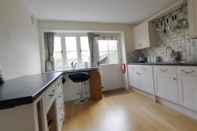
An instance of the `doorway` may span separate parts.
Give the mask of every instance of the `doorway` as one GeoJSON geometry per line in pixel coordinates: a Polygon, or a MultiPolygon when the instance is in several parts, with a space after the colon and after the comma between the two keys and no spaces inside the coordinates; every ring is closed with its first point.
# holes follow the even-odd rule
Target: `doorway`
{"type": "Polygon", "coordinates": [[[116,34],[110,34],[106,35],[102,35],[96,38],[96,43],[98,44],[99,64],[99,68],[100,70],[102,83],[103,87],[103,91],[105,91],[117,89],[122,87],[123,85],[123,81],[121,67],[122,56],[121,53],[121,46],[120,35],[116,34]]]}

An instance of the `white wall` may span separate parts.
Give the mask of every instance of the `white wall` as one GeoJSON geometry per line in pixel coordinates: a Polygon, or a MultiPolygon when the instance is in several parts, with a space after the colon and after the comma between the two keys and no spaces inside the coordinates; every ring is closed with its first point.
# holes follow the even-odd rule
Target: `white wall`
{"type": "Polygon", "coordinates": [[[2,66],[4,78],[6,79],[10,79],[18,77],[25,75],[35,74],[40,73],[40,60],[38,36],[37,24],[36,23],[32,24],[30,12],[26,9],[24,3],[23,5],[22,0],[1,0],[0,3],[0,65],[2,66]]]}

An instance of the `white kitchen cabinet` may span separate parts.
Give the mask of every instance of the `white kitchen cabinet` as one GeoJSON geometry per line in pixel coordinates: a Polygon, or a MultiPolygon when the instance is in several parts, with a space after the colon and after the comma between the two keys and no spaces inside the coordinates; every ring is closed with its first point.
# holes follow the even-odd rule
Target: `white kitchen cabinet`
{"type": "Polygon", "coordinates": [[[179,67],[178,70],[179,81],[179,85],[181,88],[181,104],[182,104],[186,107],[193,110],[197,111],[197,67],[179,67]]]}
{"type": "Polygon", "coordinates": [[[141,49],[148,48],[157,44],[159,36],[158,38],[158,36],[155,30],[154,26],[155,25],[150,22],[145,22],[143,23],[138,25],[134,27],[134,43],[135,49],[141,49]]]}
{"type": "Polygon", "coordinates": [[[197,0],[188,0],[188,11],[189,17],[188,15],[189,23],[189,28],[190,36],[193,38],[197,38],[197,0]]]}
{"type": "Polygon", "coordinates": [[[154,67],[155,75],[155,86],[157,89],[157,95],[160,97],[175,103],[179,103],[179,91],[177,77],[177,67],[175,66],[156,66],[154,67]]]}
{"type": "Polygon", "coordinates": [[[152,66],[136,65],[130,65],[129,67],[128,65],[129,79],[129,85],[141,90],[148,93],[153,94],[154,94],[153,77],[153,68],[152,66]]]}
{"type": "Polygon", "coordinates": [[[135,87],[135,74],[134,76],[135,72],[135,67],[132,65],[128,65],[128,74],[129,82],[129,86],[133,87],[134,85],[135,87]]]}
{"type": "Polygon", "coordinates": [[[137,67],[139,66],[137,66],[134,71],[134,87],[138,89],[143,90],[143,77],[142,79],[143,75],[143,72],[137,67]]]}
{"type": "Polygon", "coordinates": [[[64,101],[63,86],[62,81],[63,80],[59,79],[57,85],[58,87],[56,95],[56,107],[57,113],[56,111],[57,115],[58,130],[58,131],[62,131],[63,127],[65,114],[64,109],[65,111],[64,105],[64,101]]]}
{"type": "MultiPolygon", "coordinates": [[[[64,99],[63,88],[62,77],[60,77],[60,78],[53,82],[43,94],[43,100],[45,111],[45,115],[48,116],[44,119],[47,119],[44,121],[49,121],[47,120],[52,118],[47,118],[49,116],[54,118],[56,120],[53,120],[56,126],[55,127],[55,131],[62,131],[63,127],[64,119],[64,99]],[[50,110],[54,110],[53,112],[50,110]]],[[[49,126],[48,124],[47,126],[49,126]]]]}
{"type": "Polygon", "coordinates": [[[154,88],[153,73],[153,67],[151,66],[142,66],[141,68],[143,77],[142,75],[142,77],[143,81],[142,79],[142,87],[143,89],[142,90],[151,94],[154,94],[154,88]]]}

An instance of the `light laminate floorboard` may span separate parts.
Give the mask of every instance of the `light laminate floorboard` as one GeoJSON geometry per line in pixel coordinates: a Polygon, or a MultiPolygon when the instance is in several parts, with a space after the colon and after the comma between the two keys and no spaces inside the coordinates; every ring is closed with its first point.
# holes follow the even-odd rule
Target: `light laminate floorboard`
{"type": "Polygon", "coordinates": [[[117,93],[109,93],[104,99],[99,102],[95,103],[91,102],[85,103],[87,104],[78,105],[71,103],[66,103],[66,114],[67,114],[65,123],[64,127],[64,131],[197,131],[197,121],[191,119],[165,106],[158,104],[154,103],[151,99],[135,92],[123,92],[117,93]]]}

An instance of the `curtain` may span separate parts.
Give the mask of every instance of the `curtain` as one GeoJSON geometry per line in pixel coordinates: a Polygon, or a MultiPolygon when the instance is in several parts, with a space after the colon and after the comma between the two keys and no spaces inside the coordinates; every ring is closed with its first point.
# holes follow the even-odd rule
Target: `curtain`
{"type": "Polygon", "coordinates": [[[88,33],[89,44],[90,50],[90,62],[91,60],[90,64],[91,62],[91,67],[97,67],[98,66],[99,56],[98,50],[98,46],[96,42],[96,37],[99,35],[92,33],[88,33]]]}
{"type": "Polygon", "coordinates": [[[45,34],[44,32],[44,36],[45,50],[45,72],[54,71],[54,59],[53,55],[54,49],[54,33],[52,32],[46,32],[45,34]]]}

